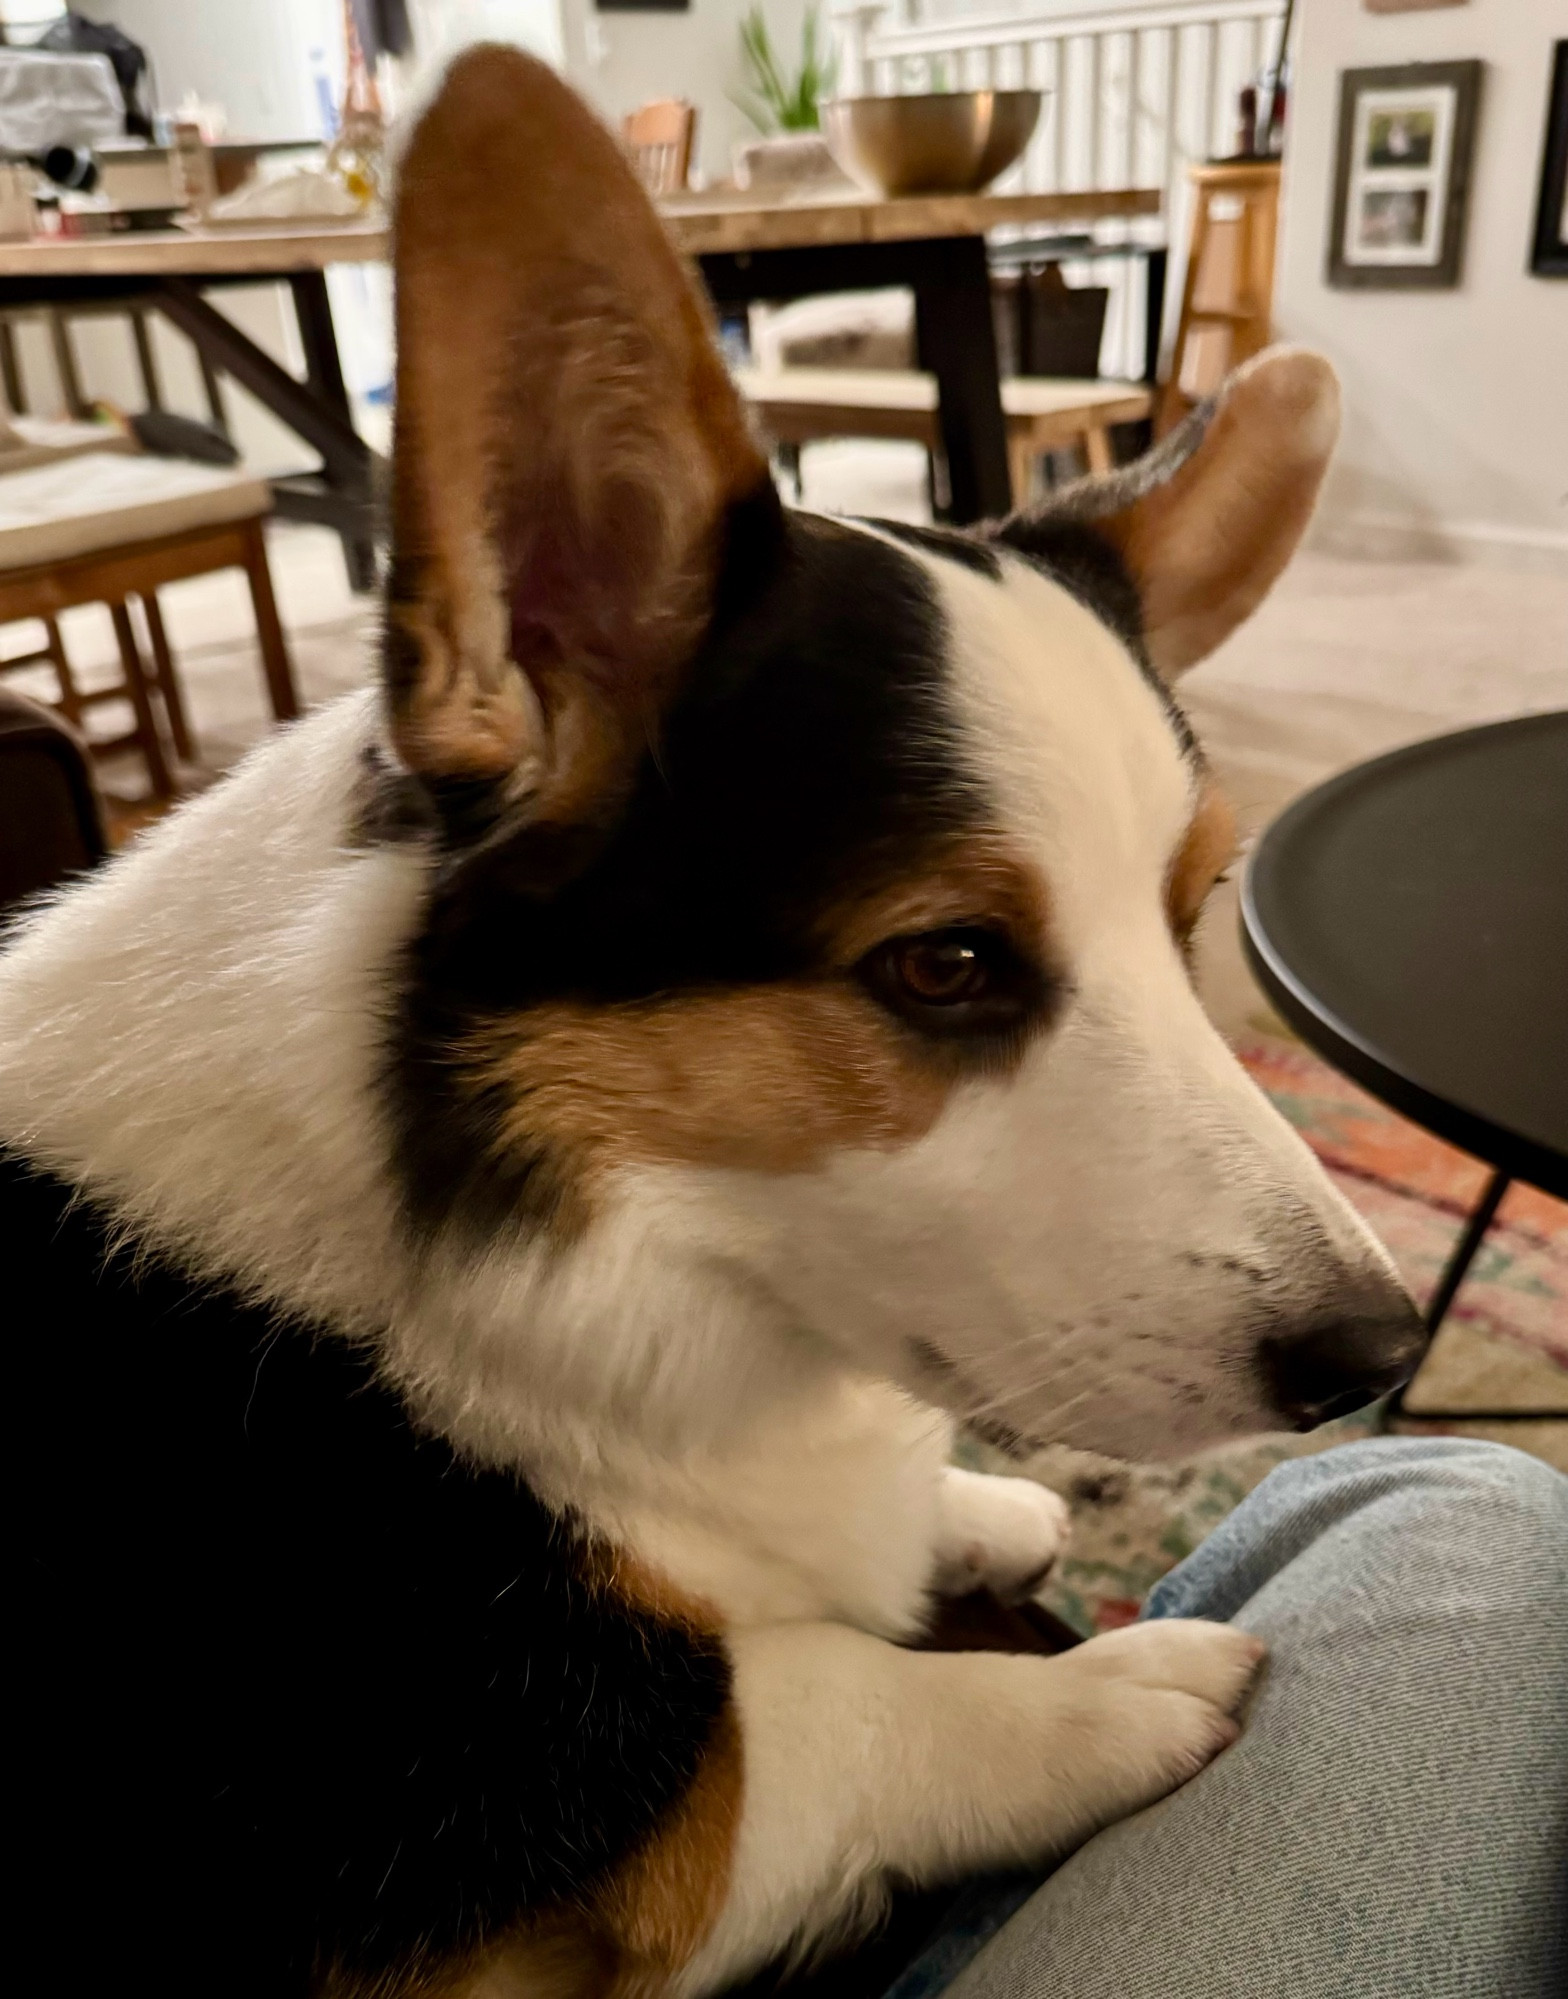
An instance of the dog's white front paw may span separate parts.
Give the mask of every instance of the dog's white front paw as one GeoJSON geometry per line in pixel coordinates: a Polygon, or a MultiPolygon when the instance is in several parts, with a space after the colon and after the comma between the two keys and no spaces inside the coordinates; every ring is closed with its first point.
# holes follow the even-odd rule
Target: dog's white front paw
{"type": "Polygon", "coordinates": [[[1268,1651],[1264,1641],[1231,1625],[1189,1618],[1147,1620],[1092,1639],[1068,1655],[1078,1665],[1102,1679],[1120,1679],[1148,1687],[1177,1690],[1203,1700],[1228,1715],[1234,1715],[1268,1651]]]}
{"type": "Polygon", "coordinates": [[[1234,1626],[1197,1620],[1161,1619],[1135,1625],[1091,1640],[1063,1656],[1055,1663],[1089,1682],[1090,1697],[1104,1732],[1092,1806],[1095,1825],[1102,1825],[1155,1801],[1198,1773],[1242,1733],[1237,1717],[1268,1652],[1264,1642],[1234,1626]]]}
{"type": "Polygon", "coordinates": [[[1048,1489],[1024,1478],[988,1475],[947,1466],[942,1476],[933,1586],[942,1595],[956,1596],[986,1586],[1004,1601],[1022,1601],[1036,1592],[1066,1543],[1071,1518],[1064,1500],[1048,1489]]]}

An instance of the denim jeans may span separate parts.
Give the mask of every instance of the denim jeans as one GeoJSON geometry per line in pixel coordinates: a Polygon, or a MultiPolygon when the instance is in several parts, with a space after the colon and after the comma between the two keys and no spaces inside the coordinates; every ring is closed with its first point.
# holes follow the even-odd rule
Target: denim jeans
{"type": "Polygon", "coordinates": [[[1230,1619],[1270,1640],[1272,1656],[1241,1741],[1180,1792],[1097,1836],[1040,1884],[997,1884],[967,1898],[960,1915],[894,1985],[895,1999],[1244,1999],[1556,1999],[1568,1990],[1568,1481],[1535,1460],[1494,1444],[1447,1439],[1375,1439],[1281,1466],[1151,1596],[1144,1615],[1230,1619]]]}

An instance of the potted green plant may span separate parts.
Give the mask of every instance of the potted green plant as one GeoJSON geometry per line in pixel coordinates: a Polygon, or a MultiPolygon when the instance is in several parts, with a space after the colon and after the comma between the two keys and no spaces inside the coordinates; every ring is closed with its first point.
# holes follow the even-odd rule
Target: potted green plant
{"type": "Polygon", "coordinates": [[[744,85],[731,98],[763,137],[736,148],[734,174],[737,185],[755,190],[841,181],[844,177],[820,135],[819,101],[831,92],[837,62],[815,6],[808,9],[803,19],[799,60],[792,66],[781,56],[760,5],[753,5],[742,19],[739,30],[744,85]]]}

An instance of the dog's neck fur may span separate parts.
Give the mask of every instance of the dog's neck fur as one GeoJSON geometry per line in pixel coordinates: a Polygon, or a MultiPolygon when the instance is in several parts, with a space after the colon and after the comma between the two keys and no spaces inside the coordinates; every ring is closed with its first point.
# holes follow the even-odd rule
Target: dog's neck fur
{"type": "Polygon", "coordinates": [[[947,1451],[946,1419],[858,1376],[720,1275],[699,1293],[686,1267],[663,1282],[656,1241],[686,1228],[678,1181],[652,1181],[575,1257],[523,1236],[478,1256],[441,1240],[418,1253],[402,1224],[379,1106],[386,1007],[428,889],[430,855],[418,842],[359,845],[350,820],[365,748],[380,736],[376,701],[353,696],[271,741],[222,787],[174,817],[12,947],[0,969],[0,1137],[105,1203],[131,1236],[206,1276],[370,1342],[422,1418],[481,1459],[518,1466],[549,1504],[575,1512],[741,1623],[761,1616],[832,1614],[884,1631],[905,1631],[918,1616],[929,1558],[932,1473],[947,1451]]]}

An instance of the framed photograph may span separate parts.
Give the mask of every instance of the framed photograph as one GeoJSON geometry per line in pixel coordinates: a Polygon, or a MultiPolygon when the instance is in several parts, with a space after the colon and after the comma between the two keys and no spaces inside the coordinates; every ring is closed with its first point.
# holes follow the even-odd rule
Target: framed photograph
{"type": "Polygon", "coordinates": [[[1568,41],[1557,41],[1555,48],[1531,264],[1532,271],[1541,276],[1568,277],[1568,41]]]}
{"type": "Polygon", "coordinates": [[[1459,282],[1482,70],[1479,60],[1353,70],[1342,73],[1333,213],[1327,272],[1329,284],[1347,288],[1453,287],[1459,282]]]}

